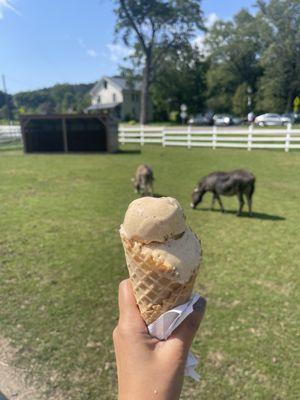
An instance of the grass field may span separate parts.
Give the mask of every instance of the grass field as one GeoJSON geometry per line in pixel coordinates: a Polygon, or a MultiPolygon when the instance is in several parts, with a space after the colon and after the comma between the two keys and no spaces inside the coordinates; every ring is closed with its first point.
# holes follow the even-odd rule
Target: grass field
{"type": "Polygon", "coordinates": [[[155,194],[176,196],[182,204],[192,228],[202,239],[204,263],[195,288],[208,299],[207,314],[192,349],[200,358],[201,384],[186,379],[182,400],[253,399],[282,400],[299,399],[300,388],[299,369],[300,332],[299,317],[300,191],[300,154],[296,152],[256,151],[165,148],[148,146],[141,149],[127,146],[122,153],[111,155],[27,155],[14,151],[0,152],[0,335],[8,337],[18,349],[17,364],[27,370],[34,380],[48,387],[48,395],[56,393],[58,398],[81,400],[113,400],[116,394],[116,375],[111,333],[117,319],[117,291],[119,281],[127,276],[123,252],[117,231],[128,204],[135,198],[130,181],[139,162],[148,162],[155,169],[155,194]],[[209,194],[197,210],[189,209],[190,193],[200,177],[214,170],[238,168],[249,168],[257,177],[253,218],[234,216],[238,201],[234,198],[223,199],[227,213],[209,212],[210,199],[209,194]]]}

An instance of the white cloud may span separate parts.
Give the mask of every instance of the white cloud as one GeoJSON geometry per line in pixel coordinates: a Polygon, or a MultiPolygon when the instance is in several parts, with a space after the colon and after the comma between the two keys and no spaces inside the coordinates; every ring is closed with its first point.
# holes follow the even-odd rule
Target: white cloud
{"type": "Polygon", "coordinates": [[[206,37],[205,34],[203,34],[196,37],[196,38],[192,40],[192,46],[196,48],[199,52],[199,53],[205,57],[209,55],[209,53],[207,45],[206,46],[205,41],[206,37]]]}
{"type": "Polygon", "coordinates": [[[133,53],[133,49],[130,49],[126,47],[119,44],[108,43],[110,44],[106,44],[106,46],[108,49],[110,53],[110,60],[116,62],[123,60],[126,57],[133,53]]]}
{"type": "Polygon", "coordinates": [[[212,27],[217,20],[219,20],[219,18],[216,13],[211,13],[207,16],[205,24],[208,29],[212,27]]]}
{"type": "Polygon", "coordinates": [[[93,58],[95,58],[99,55],[98,54],[94,49],[87,49],[86,52],[87,55],[93,58]]]}
{"type": "Polygon", "coordinates": [[[4,10],[7,9],[11,10],[12,11],[16,14],[20,16],[20,14],[16,9],[14,6],[14,0],[0,0],[0,19],[3,19],[4,17],[4,10]]]}
{"type": "Polygon", "coordinates": [[[94,49],[88,47],[86,43],[81,37],[77,38],[77,42],[80,47],[85,50],[86,55],[88,55],[90,57],[94,58],[98,57],[98,52],[94,49]]]}
{"type": "MultiPolygon", "coordinates": [[[[200,53],[206,58],[209,54],[209,50],[207,45],[205,44],[206,34],[201,34],[192,40],[192,45],[196,48],[197,48],[200,53]]],[[[207,29],[210,29],[219,18],[216,13],[210,13],[205,19],[205,25],[207,29]]]]}

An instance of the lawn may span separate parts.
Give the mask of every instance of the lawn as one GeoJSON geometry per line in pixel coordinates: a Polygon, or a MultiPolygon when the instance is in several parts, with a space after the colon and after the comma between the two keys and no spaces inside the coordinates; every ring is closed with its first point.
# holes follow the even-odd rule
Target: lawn
{"type": "Polygon", "coordinates": [[[0,335],[10,338],[18,350],[16,363],[45,388],[48,396],[55,394],[64,400],[113,400],[116,394],[116,374],[111,332],[117,320],[117,297],[118,283],[127,276],[123,252],[118,234],[118,229],[128,204],[135,198],[130,180],[137,165],[142,162],[148,162],[154,169],[156,194],[176,196],[184,208],[189,223],[202,240],[204,262],[195,288],[208,299],[207,314],[192,349],[200,358],[201,383],[186,380],[182,397],[186,400],[255,399],[282,400],[299,399],[300,388],[299,369],[300,326],[299,321],[300,188],[300,152],[193,149],[146,146],[142,149],[125,146],[122,153],[111,155],[24,155],[17,151],[0,151],[0,335]],[[234,198],[224,198],[226,213],[208,211],[211,198],[207,195],[198,210],[189,209],[190,193],[200,177],[214,170],[230,170],[239,167],[249,168],[257,177],[253,218],[234,216],[238,201],[234,198]]]}

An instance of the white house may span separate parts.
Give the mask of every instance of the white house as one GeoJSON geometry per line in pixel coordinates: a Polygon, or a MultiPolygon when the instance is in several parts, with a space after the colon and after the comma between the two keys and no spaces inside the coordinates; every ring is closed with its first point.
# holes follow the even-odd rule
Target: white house
{"type": "MultiPolygon", "coordinates": [[[[90,91],[91,99],[91,106],[87,107],[87,111],[92,111],[109,110],[114,113],[116,117],[122,120],[139,120],[141,95],[141,82],[136,80],[129,84],[126,79],[118,77],[111,77],[103,76],[90,91]]],[[[152,106],[150,103],[148,110],[148,118],[152,120],[152,106]]]]}

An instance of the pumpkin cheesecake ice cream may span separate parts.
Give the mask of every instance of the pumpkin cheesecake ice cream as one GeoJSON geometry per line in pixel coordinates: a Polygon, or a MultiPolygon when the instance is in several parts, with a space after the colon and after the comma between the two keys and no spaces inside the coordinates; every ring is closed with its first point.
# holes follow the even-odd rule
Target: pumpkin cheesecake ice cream
{"type": "Polygon", "coordinates": [[[161,315],[171,309],[188,301],[192,294],[194,284],[201,260],[201,249],[199,240],[186,223],[184,212],[176,199],[169,197],[156,198],[150,197],[144,197],[133,201],[129,206],[125,215],[124,221],[120,229],[120,233],[125,253],[128,269],[134,292],[141,314],[147,325],[153,322],[161,315]]]}

